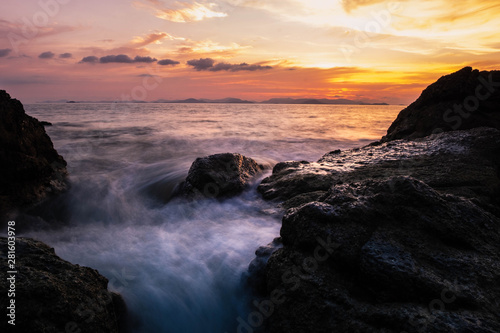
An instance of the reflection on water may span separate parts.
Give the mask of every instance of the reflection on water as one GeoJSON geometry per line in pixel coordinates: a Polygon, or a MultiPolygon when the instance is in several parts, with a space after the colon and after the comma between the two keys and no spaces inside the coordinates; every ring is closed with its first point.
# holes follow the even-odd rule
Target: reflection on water
{"type": "Polygon", "coordinates": [[[245,293],[240,284],[240,277],[252,259],[254,250],[279,235],[280,221],[275,215],[270,215],[273,205],[262,201],[253,189],[236,198],[224,202],[206,201],[189,203],[176,201],[164,204],[174,186],[183,179],[195,158],[215,153],[236,152],[255,158],[258,162],[270,165],[283,160],[316,160],[328,151],[364,145],[381,137],[401,107],[386,106],[180,104],[39,104],[26,106],[27,113],[54,125],[46,128],[60,154],[67,160],[72,186],[67,196],[71,212],[67,226],[57,231],[33,231],[28,235],[49,243],[61,257],[72,262],[96,268],[110,280],[110,288],[123,294],[131,312],[138,318],[134,332],[236,332],[237,316],[245,317],[245,293]]]}

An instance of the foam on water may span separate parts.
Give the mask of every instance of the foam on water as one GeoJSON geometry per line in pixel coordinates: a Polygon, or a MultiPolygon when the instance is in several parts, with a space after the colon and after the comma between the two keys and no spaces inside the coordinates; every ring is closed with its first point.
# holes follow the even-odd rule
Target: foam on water
{"type": "Polygon", "coordinates": [[[247,293],[241,285],[241,276],[254,256],[255,249],[270,242],[279,235],[280,219],[273,212],[274,204],[261,201],[254,188],[237,197],[223,202],[206,200],[194,202],[172,201],[165,205],[173,189],[186,175],[190,165],[196,157],[225,152],[238,152],[268,165],[285,160],[318,160],[326,151],[360,146],[381,137],[401,107],[373,106],[214,105],[154,104],[120,105],[96,104],[40,104],[26,106],[28,114],[53,123],[47,130],[60,154],[67,159],[71,185],[67,195],[70,213],[67,227],[52,231],[37,230],[26,235],[43,241],[54,247],[58,255],[71,262],[95,268],[110,280],[110,289],[121,293],[135,319],[134,332],[236,332],[237,316],[246,317],[247,293]]]}

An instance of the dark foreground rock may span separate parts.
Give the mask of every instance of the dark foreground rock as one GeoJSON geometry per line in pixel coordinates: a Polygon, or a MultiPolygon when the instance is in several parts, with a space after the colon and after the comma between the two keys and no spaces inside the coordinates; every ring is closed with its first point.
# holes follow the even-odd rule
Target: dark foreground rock
{"type": "Polygon", "coordinates": [[[370,180],[333,187],[321,201],[311,202],[288,211],[284,218],[281,232],[284,247],[273,254],[267,266],[267,287],[269,292],[281,290],[287,301],[277,307],[270,321],[270,332],[500,332],[500,259],[500,220],[467,199],[440,193],[413,177],[391,177],[383,180],[370,180]]]}
{"type": "Polygon", "coordinates": [[[500,129],[500,71],[482,71],[474,70],[469,66],[457,72],[443,77],[425,89],[417,100],[401,112],[389,129],[383,141],[407,138],[411,139],[445,131],[468,129],[484,126],[500,129]]]}
{"type": "Polygon", "coordinates": [[[271,243],[259,247],[255,252],[256,257],[249,265],[248,270],[242,277],[242,282],[250,288],[253,293],[261,296],[267,294],[266,285],[266,266],[269,259],[272,254],[277,250],[283,246],[281,237],[279,237],[274,239],[271,243]]]}
{"type": "Polygon", "coordinates": [[[218,154],[196,159],[193,163],[186,179],[179,187],[176,194],[191,197],[223,198],[233,196],[239,194],[248,186],[251,179],[263,169],[257,162],[252,159],[239,154],[226,153],[224,154],[218,154]]]}
{"type": "Polygon", "coordinates": [[[266,266],[265,286],[268,299],[281,294],[267,322],[269,332],[395,332],[500,332],[500,130],[488,128],[477,128],[470,130],[443,133],[411,141],[399,140],[346,151],[337,151],[327,154],[317,162],[284,162],[275,167],[273,175],[263,181],[259,188],[264,197],[277,200],[287,211],[284,217],[281,232],[283,247],[272,254],[266,266]]]}
{"type": "Polygon", "coordinates": [[[13,99],[4,91],[0,89],[0,215],[14,208],[33,204],[39,202],[51,195],[62,192],[67,186],[66,179],[67,173],[65,160],[60,156],[54,148],[52,142],[46,133],[43,125],[36,119],[27,115],[21,103],[17,100],[13,99]]]}
{"type": "MultiPolygon", "coordinates": [[[[124,303],[120,296],[107,290],[108,280],[93,269],[72,264],[59,258],[52,248],[41,242],[26,238],[18,238],[15,242],[16,260],[15,264],[17,272],[15,283],[15,329],[6,321],[11,319],[4,315],[0,325],[2,332],[45,332],[49,333],[72,332],[119,332],[119,324],[123,321],[125,308],[124,303]]],[[[10,301],[7,294],[10,284],[5,272],[9,271],[7,265],[8,242],[6,238],[0,238],[0,267],[2,274],[0,285],[2,292],[0,299],[5,312],[10,313],[5,308],[10,301]]]]}

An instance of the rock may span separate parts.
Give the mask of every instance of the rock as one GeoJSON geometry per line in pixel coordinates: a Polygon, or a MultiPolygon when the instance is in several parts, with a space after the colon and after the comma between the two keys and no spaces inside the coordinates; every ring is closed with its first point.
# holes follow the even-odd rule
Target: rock
{"type": "Polygon", "coordinates": [[[265,295],[267,290],[266,283],[266,265],[271,255],[280,248],[282,247],[282,242],[281,237],[277,237],[272,242],[267,245],[259,247],[255,252],[256,257],[250,264],[247,272],[243,276],[243,282],[251,288],[255,294],[261,295],[265,295]]]}
{"type": "Polygon", "coordinates": [[[500,283],[500,219],[467,199],[440,193],[423,182],[409,176],[399,176],[378,180],[366,180],[356,183],[334,186],[322,201],[311,202],[289,210],[283,219],[281,234],[284,247],[273,253],[267,264],[267,281],[268,295],[281,290],[286,301],[275,305],[273,313],[268,320],[269,332],[474,332],[500,332],[500,283]]]}
{"type": "Polygon", "coordinates": [[[284,208],[292,208],[311,201],[318,201],[334,185],[357,182],[367,179],[381,179],[399,175],[408,175],[423,181],[438,191],[470,198],[492,211],[497,211],[500,206],[500,130],[485,128],[477,128],[472,130],[447,132],[413,140],[397,140],[377,145],[371,145],[361,148],[326,154],[316,162],[287,162],[278,164],[271,176],[263,180],[258,189],[265,199],[279,200],[284,208]]]}
{"type": "MultiPolygon", "coordinates": [[[[15,325],[16,331],[23,332],[119,332],[119,323],[123,322],[125,307],[120,295],[107,291],[108,280],[93,269],[72,264],[59,258],[52,248],[41,242],[27,238],[18,238],[15,242],[16,257],[15,266],[17,271],[15,283],[15,306],[16,310],[15,325]]],[[[0,267],[3,277],[0,282],[2,292],[0,296],[2,306],[10,303],[7,293],[9,289],[9,282],[4,275],[9,270],[7,266],[7,239],[2,237],[0,241],[1,255],[0,267]]],[[[4,317],[0,325],[2,332],[8,332],[12,329],[4,317]]]]}
{"type": "Polygon", "coordinates": [[[270,176],[258,187],[264,197],[278,201],[286,209],[281,228],[283,247],[274,252],[267,261],[265,277],[259,268],[263,261],[258,256],[249,269],[253,285],[267,290],[263,296],[257,293],[259,304],[269,304],[275,294],[271,315],[266,314],[265,328],[269,333],[334,332],[412,333],[417,332],[500,332],[500,155],[500,130],[492,128],[475,128],[468,130],[446,132],[412,140],[396,140],[345,151],[332,151],[316,162],[288,162],[278,164],[270,176]]]}
{"type": "Polygon", "coordinates": [[[262,194],[263,198],[267,200],[275,199],[280,200],[288,200],[293,198],[298,195],[306,195],[312,193],[317,193],[320,191],[327,191],[333,182],[335,177],[331,169],[324,170],[309,162],[301,161],[303,162],[282,162],[277,164],[273,169],[273,174],[269,177],[265,178],[258,187],[258,191],[262,194]]]}
{"type": "Polygon", "coordinates": [[[236,195],[242,192],[245,188],[249,186],[251,179],[264,168],[252,159],[238,154],[226,153],[224,154],[218,154],[196,159],[191,166],[187,178],[179,187],[176,194],[191,197],[224,198],[236,195]]]}
{"type": "Polygon", "coordinates": [[[443,77],[425,89],[417,100],[401,112],[388,130],[387,134],[381,141],[387,141],[406,138],[411,139],[445,131],[468,129],[485,126],[500,129],[500,71],[482,71],[474,70],[470,67],[466,67],[457,72],[443,77]]]}
{"type": "Polygon", "coordinates": [[[44,127],[48,126],[52,126],[53,124],[49,122],[45,121],[40,121],[40,122],[44,127]]]}
{"type": "Polygon", "coordinates": [[[34,118],[27,115],[21,103],[17,100],[13,99],[4,91],[0,89],[0,216],[17,207],[22,207],[40,202],[51,195],[64,191],[67,187],[66,177],[67,173],[65,161],[56,151],[42,124],[34,118]]]}

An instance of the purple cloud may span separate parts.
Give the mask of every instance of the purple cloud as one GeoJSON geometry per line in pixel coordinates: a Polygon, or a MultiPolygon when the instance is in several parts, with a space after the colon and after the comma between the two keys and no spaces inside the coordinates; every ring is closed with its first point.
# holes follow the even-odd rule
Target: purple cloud
{"type": "Polygon", "coordinates": [[[169,59],[164,59],[159,61],[158,60],[158,65],[166,66],[167,65],[175,65],[180,64],[180,62],[169,59]]]}
{"type": "Polygon", "coordinates": [[[121,55],[110,55],[102,57],[99,60],[100,63],[131,63],[133,62],[133,58],[132,60],[128,55],[119,54],[121,55]]]}
{"type": "Polygon", "coordinates": [[[79,63],[96,63],[100,60],[95,56],[86,56],[88,57],[84,57],[79,63]]]}
{"type": "Polygon", "coordinates": [[[233,72],[242,71],[249,71],[268,70],[273,68],[270,66],[264,66],[255,64],[251,65],[246,63],[235,64],[223,63],[219,63],[215,64],[215,60],[208,58],[204,58],[206,59],[191,60],[187,62],[187,64],[194,67],[197,71],[211,71],[215,72],[222,71],[229,71],[233,72]]]}
{"type": "Polygon", "coordinates": [[[47,51],[48,52],[44,52],[39,55],[38,58],[43,59],[50,59],[54,58],[55,54],[53,52],[47,51]]]}
{"type": "Polygon", "coordinates": [[[103,64],[114,63],[152,63],[157,62],[158,59],[147,56],[136,56],[132,58],[127,55],[123,54],[117,55],[109,55],[98,58],[94,56],[88,56],[82,59],[79,63],[99,63],[103,64]]]}
{"type": "Polygon", "coordinates": [[[72,58],[72,54],[70,53],[63,53],[59,55],[59,58],[63,59],[67,59],[72,58]]]}
{"type": "Polygon", "coordinates": [[[146,57],[136,56],[133,61],[134,62],[151,63],[158,61],[156,60],[158,59],[147,56],[146,57]]]}
{"type": "Polygon", "coordinates": [[[3,57],[4,57],[10,54],[12,50],[7,48],[5,49],[0,49],[0,58],[3,57]]]}

